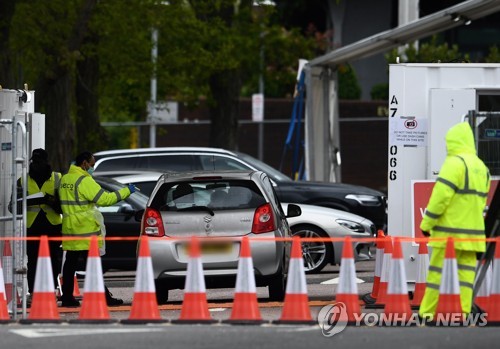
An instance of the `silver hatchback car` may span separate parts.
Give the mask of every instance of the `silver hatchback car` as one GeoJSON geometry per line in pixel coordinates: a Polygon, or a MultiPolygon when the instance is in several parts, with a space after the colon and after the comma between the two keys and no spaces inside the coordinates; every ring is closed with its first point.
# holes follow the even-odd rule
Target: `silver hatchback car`
{"type": "Polygon", "coordinates": [[[268,176],[261,171],[228,171],[212,172],[200,171],[185,173],[167,173],[160,177],[150,197],[141,221],[141,234],[150,236],[150,247],[158,302],[163,305],[168,299],[168,290],[173,289],[183,289],[184,285],[189,257],[187,245],[191,236],[200,237],[203,268],[207,288],[219,288],[234,287],[240,253],[240,243],[243,236],[250,237],[257,286],[268,286],[270,299],[280,300],[284,298],[290,246],[290,242],[283,239],[292,236],[286,218],[299,216],[301,211],[299,206],[290,204],[285,215],[268,176]],[[252,239],[257,237],[266,239],[252,239]]]}

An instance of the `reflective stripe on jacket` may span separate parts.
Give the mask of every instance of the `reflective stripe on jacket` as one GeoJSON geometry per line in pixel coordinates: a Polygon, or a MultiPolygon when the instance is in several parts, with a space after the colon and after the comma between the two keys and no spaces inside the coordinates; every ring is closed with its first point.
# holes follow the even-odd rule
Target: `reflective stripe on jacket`
{"type": "MultiPolygon", "coordinates": [[[[446,237],[480,239],[485,237],[483,215],[490,186],[490,178],[488,169],[481,160],[477,157],[471,128],[468,123],[464,122],[452,127],[446,135],[447,155],[436,182],[420,226],[421,230],[430,232],[432,238],[444,238],[438,241],[432,239],[429,246],[446,248],[446,237]]],[[[485,240],[455,241],[455,249],[481,252],[485,251],[485,240]]]]}
{"type": "MultiPolygon", "coordinates": [[[[100,236],[101,232],[101,228],[95,216],[96,204],[100,206],[109,206],[127,198],[130,194],[130,190],[126,187],[114,192],[107,192],[85,171],[81,168],[72,164],[68,172],[62,177],[59,192],[63,214],[62,225],[62,229],[63,237],[89,237],[95,235],[100,236]]],[[[63,240],[62,245],[64,250],[89,250],[90,239],[79,239],[77,240],[63,240]]],[[[99,247],[102,247],[102,239],[99,239],[99,247]]]]}
{"type": "MultiPolygon", "coordinates": [[[[41,188],[39,188],[35,180],[28,176],[27,195],[32,195],[40,192],[44,194],[49,194],[55,197],[55,190],[58,186],[61,178],[61,174],[57,172],[52,172],[50,178],[44,182],[41,188]]],[[[27,207],[27,227],[30,228],[35,220],[41,209],[44,211],[49,222],[53,225],[58,225],[62,223],[61,215],[53,210],[51,206],[44,204],[38,205],[31,205],[27,207]]]]}

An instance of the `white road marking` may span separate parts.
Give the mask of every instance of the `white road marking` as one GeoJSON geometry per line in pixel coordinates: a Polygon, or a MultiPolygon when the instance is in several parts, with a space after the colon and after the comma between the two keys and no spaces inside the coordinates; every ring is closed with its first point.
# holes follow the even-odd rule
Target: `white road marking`
{"type": "Polygon", "coordinates": [[[321,331],[319,327],[320,326],[313,325],[315,326],[299,327],[295,326],[293,327],[285,328],[287,327],[279,328],[279,331],[284,332],[301,332],[312,331],[316,331],[320,332],[321,331]]]}
{"type": "Polygon", "coordinates": [[[210,308],[209,311],[212,312],[222,312],[226,310],[228,308],[210,308]]]}
{"type": "Polygon", "coordinates": [[[27,338],[59,337],[64,336],[86,335],[99,334],[124,333],[156,332],[164,331],[164,329],[158,328],[154,328],[134,329],[130,328],[124,329],[115,328],[103,329],[90,328],[80,329],[68,329],[54,328],[50,329],[44,328],[38,329],[14,329],[9,331],[13,333],[27,338]]]}
{"type": "MultiPolygon", "coordinates": [[[[339,283],[339,277],[331,279],[321,282],[320,284],[324,285],[337,284],[339,283]]],[[[356,277],[356,282],[357,284],[364,283],[365,281],[361,279],[357,278],[356,277]]]]}

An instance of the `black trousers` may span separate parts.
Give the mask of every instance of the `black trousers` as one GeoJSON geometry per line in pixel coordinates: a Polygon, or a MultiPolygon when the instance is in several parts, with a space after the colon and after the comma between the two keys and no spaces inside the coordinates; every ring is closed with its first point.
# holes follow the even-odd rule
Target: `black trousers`
{"type": "Polygon", "coordinates": [[[65,261],[63,265],[62,282],[62,300],[68,300],[73,299],[74,281],[74,276],[76,271],[82,268],[77,268],[81,265],[80,260],[85,266],[88,254],[88,250],[82,250],[80,251],[66,251],[65,261]]]}
{"type": "MultiPolygon", "coordinates": [[[[43,235],[59,238],[61,237],[61,225],[52,225],[47,219],[45,214],[42,210],[37,216],[31,227],[27,228],[27,237],[39,237],[43,235]]],[[[28,287],[30,294],[33,294],[39,250],[40,245],[39,240],[28,240],[26,244],[27,264],[27,275],[28,287]]],[[[61,241],[53,241],[49,240],[49,250],[51,259],[53,279],[54,281],[54,290],[57,285],[57,277],[60,271],[61,249],[61,241]]]]}
{"type": "MultiPolygon", "coordinates": [[[[86,265],[88,254],[88,250],[82,250],[80,251],[66,251],[65,261],[63,265],[62,282],[63,282],[62,289],[62,300],[69,300],[73,299],[74,281],[74,275],[77,270],[83,270],[86,265]]],[[[110,293],[105,285],[105,294],[107,299],[111,297],[110,293]]]]}

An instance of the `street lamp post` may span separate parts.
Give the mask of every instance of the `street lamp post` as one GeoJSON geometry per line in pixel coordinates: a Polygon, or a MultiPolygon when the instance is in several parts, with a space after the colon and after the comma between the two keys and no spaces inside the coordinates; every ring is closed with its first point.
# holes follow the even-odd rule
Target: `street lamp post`
{"type": "Polygon", "coordinates": [[[151,52],[153,67],[153,72],[151,78],[150,87],[151,99],[149,104],[148,113],[149,128],[150,138],[150,148],[156,147],[156,121],[157,87],[157,82],[156,73],[157,67],[158,45],[158,29],[153,27],[152,34],[152,48],[151,52]]]}

